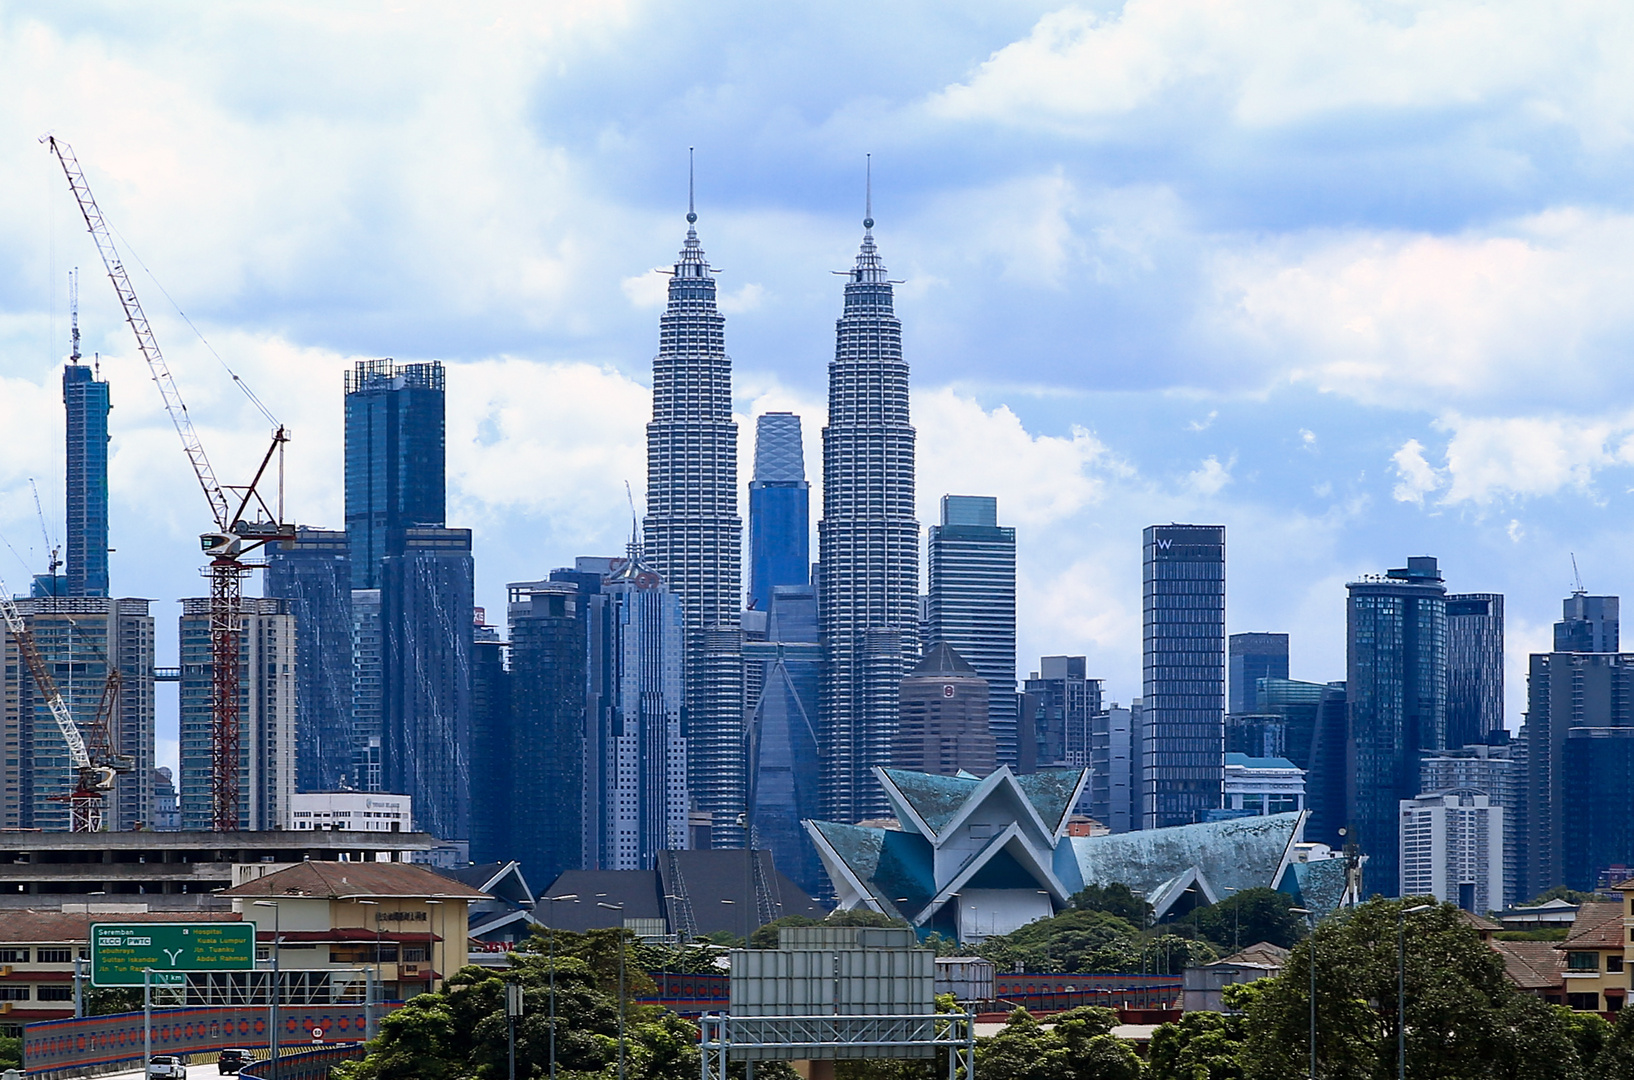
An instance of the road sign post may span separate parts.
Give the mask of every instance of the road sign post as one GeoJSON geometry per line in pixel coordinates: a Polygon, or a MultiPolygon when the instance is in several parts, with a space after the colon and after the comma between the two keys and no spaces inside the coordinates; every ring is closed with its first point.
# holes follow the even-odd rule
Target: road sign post
{"type": "Polygon", "coordinates": [[[91,985],[98,987],[127,986],[185,986],[187,971],[215,972],[254,969],[256,923],[247,922],[174,923],[104,923],[91,926],[91,985]]]}

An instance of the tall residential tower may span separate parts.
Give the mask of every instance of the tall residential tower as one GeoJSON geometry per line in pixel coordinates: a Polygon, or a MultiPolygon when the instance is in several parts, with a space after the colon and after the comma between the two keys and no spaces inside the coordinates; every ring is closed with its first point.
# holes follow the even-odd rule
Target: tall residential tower
{"type": "Polygon", "coordinates": [[[989,725],[996,744],[996,763],[1018,767],[1018,699],[1016,691],[1016,530],[998,525],[996,497],[944,495],[941,504],[941,524],[930,528],[928,546],[928,645],[941,641],[952,647],[989,685],[989,725]]]}
{"type": "Polygon", "coordinates": [[[731,362],[724,349],[724,319],[717,310],[715,281],[694,227],[697,216],[689,204],[687,236],[668,284],[668,305],[660,323],[660,347],[653,363],[653,418],[647,427],[648,469],[643,545],[646,561],[680,601],[684,620],[685,724],[688,747],[689,786],[695,809],[710,814],[715,847],[742,846],[746,788],[743,713],[740,611],[742,522],[737,503],[737,428],[732,418],[731,362]]]}
{"type": "Polygon", "coordinates": [[[855,267],[846,276],[843,316],[838,320],[836,354],[829,371],[828,424],[823,433],[823,517],[820,523],[819,617],[827,664],[821,708],[822,802],[828,820],[852,822],[889,813],[884,790],[870,770],[887,764],[898,721],[900,681],[918,655],[919,527],[914,515],[915,433],[909,422],[908,367],[901,354],[901,323],[894,315],[892,286],[875,246],[870,212],[855,267]]]}

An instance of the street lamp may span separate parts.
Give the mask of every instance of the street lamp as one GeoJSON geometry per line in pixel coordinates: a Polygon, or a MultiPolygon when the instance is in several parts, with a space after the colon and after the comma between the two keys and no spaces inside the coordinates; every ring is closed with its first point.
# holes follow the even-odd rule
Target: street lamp
{"type": "Polygon", "coordinates": [[[623,914],[625,905],[621,902],[616,904],[603,902],[598,902],[598,907],[619,911],[620,915],[618,930],[619,972],[618,976],[619,994],[618,1070],[618,1080],[625,1080],[625,977],[624,973],[625,959],[624,925],[623,914]]]}
{"type": "MultiPolygon", "coordinates": [[[[436,932],[436,919],[428,919],[427,961],[428,965],[427,984],[427,993],[434,992],[435,980],[438,966],[435,962],[435,953],[434,942],[440,936],[436,932]]],[[[441,900],[428,898],[426,902],[428,906],[440,909],[443,904],[441,900]]],[[[439,915],[441,911],[433,911],[432,916],[439,915]]],[[[446,963],[446,941],[444,947],[444,958],[446,963]]]]}
{"type": "MultiPolygon", "coordinates": [[[[366,1038],[373,1039],[377,1032],[377,999],[384,997],[381,983],[380,946],[380,919],[375,912],[376,938],[374,954],[374,973],[367,1016],[366,1038]]],[[[363,906],[378,906],[378,901],[360,898],[357,903],[363,906]]]]}
{"type": "Polygon", "coordinates": [[[1309,1080],[1316,1080],[1316,985],[1315,962],[1316,958],[1315,919],[1315,914],[1312,910],[1303,908],[1289,908],[1289,912],[1306,916],[1308,927],[1308,965],[1310,977],[1309,1010],[1309,1080]]]}
{"type": "Polygon", "coordinates": [[[262,900],[252,901],[253,906],[268,907],[273,908],[275,924],[271,949],[272,971],[272,983],[269,999],[269,1080],[276,1080],[278,1073],[279,1044],[278,1040],[279,980],[280,909],[278,901],[262,900]]]}
{"type": "MultiPolygon", "coordinates": [[[[554,945],[556,929],[554,925],[555,918],[552,913],[549,940],[549,1032],[548,1036],[549,1054],[549,1072],[550,1080],[556,1080],[556,999],[554,945]]],[[[577,902],[578,898],[577,894],[566,894],[558,896],[547,896],[542,899],[552,902],[570,901],[577,902]]]]}
{"type": "Polygon", "coordinates": [[[1432,910],[1435,905],[1426,904],[1408,908],[1398,908],[1398,1080],[1404,1080],[1405,1070],[1405,916],[1432,910]]]}
{"type": "MultiPolygon", "coordinates": [[[[1234,914],[1235,918],[1234,929],[1234,948],[1236,952],[1241,952],[1240,937],[1240,919],[1241,911],[1240,904],[1234,904],[1234,914]]],[[[1223,886],[1223,891],[1234,893],[1239,890],[1235,887],[1227,886],[1223,886]]]]}

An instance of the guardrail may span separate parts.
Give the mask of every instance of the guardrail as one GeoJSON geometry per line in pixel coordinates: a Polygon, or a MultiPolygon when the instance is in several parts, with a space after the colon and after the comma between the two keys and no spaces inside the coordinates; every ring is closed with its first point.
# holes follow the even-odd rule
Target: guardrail
{"type": "MultiPolygon", "coordinates": [[[[278,1080],[328,1080],[330,1068],[347,1061],[361,1060],[365,1055],[364,1044],[353,1044],[346,1046],[325,1047],[280,1056],[276,1073],[278,1080]]],[[[269,1060],[260,1060],[242,1069],[239,1075],[247,1080],[267,1080],[272,1074],[269,1060]]]]}

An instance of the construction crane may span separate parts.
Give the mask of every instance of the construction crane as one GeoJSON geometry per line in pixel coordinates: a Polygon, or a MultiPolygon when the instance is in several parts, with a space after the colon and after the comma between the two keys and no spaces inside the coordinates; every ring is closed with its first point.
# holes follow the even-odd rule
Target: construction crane
{"type": "Polygon", "coordinates": [[[222,832],[239,827],[240,693],[240,646],[242,579],[249,571],[266,564],[245,562],[243,557],[270,542],[291,543],[296,529],[283,521],[283,451],[289,437],[283,425],[276,425],[269,446],[249,484],[236,486],[219,483],[115,246],[108,227],[70,146],[50,134],[40,139],[58,159],[120,301],[129,324],[212,512],[215,528],[200,535],[201,550],[209,559],[206,575],[210,582],[209,625],[212,675],[211,722],[211,796],[213,828],[222,832]],[[259,489],[276,455],[279,461],[276,506],[270,505],[259,489]]]}
{"type": "Polygon", "coordinates": [[[102,828],[105,793],[113,788],[118,775],[132,770],[134,763],[131,758],[118,756],[112,747],[111,716],[118,699],[120,680],[118,669],[109,664],[109,676],[96,717],[91,726],[93,737],[89,746],[74,720],[8,587],[0,579],[0,614],[17,647],[23,661],[45,701],[67,746],[76,779],[74,789],[66,798],[70,806],[70,830],[76,832],[98,831],[102,828]]]}

